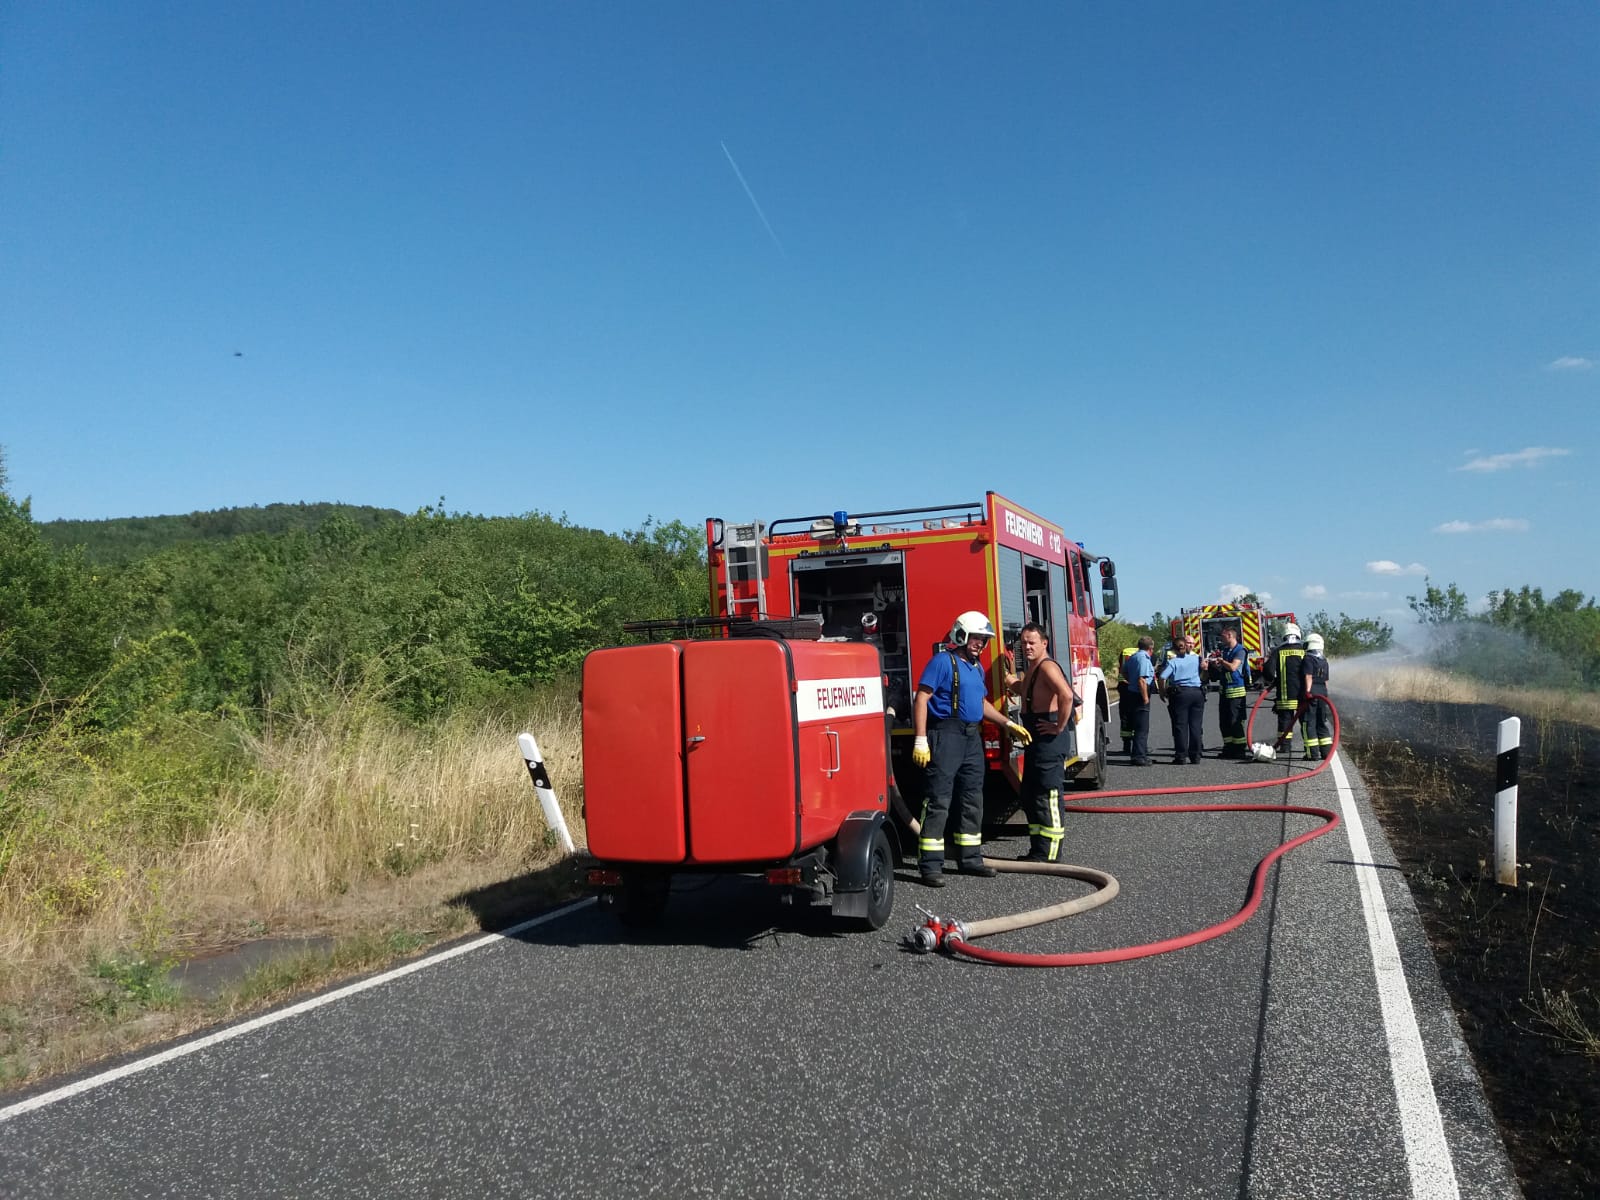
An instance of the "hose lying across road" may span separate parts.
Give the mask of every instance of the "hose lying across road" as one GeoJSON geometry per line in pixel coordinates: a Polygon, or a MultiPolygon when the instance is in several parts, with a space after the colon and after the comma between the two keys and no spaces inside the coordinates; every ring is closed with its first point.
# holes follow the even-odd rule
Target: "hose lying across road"
{"type": "MultiPolygon", "coordinates": [[[[1269,866],[1289,851],[1329,832],[1339,824],[1339,814],[1329,809],[1300,805],[1192,804],[1153,806],[1064,806],[1064,812],[1111,814],[1148,814],[1214,812],[1256,812],[1289,813],[1322,818],[1323,824],[1276,847],[1259,861],[1253,873],[1249,895],[1240,910],[1228,919],[1187,934],[1133,946],[1094,951],[1055,954],[1006,952],[970,944],[977,938],[1037,925],[1097,907],[1113,898],[1120,889],[1116,879],[1105,872],[1081,866],[986,859],[986,864],[1002,871],[1061,875],[1097,884],[1097,891],[1070,901],[1004,917],[966,924],[929,915],[908,939],[919,950],[939,948],[996,965],[1039,967],[1086,965],[1126,961],[1180,949],[1222,936],[1246,922],[1259,907],[1269,866]]],[[[1325,696],[1312,701],[1326,704],[1332,716],[1333,737],[1322,762],[1312,770],[1286,777],[1234,783],[1173,788],[1137,789],[1104,792],[1103,799],[1139,796],[1197,794],[1282,787],[1326,772],[1341,740],[1338,712],[1325,696]]],[[[1246,731],[1247,745],[1255,716],[1266,693],[1262,691],[1251,711],[1246,731]]]]}

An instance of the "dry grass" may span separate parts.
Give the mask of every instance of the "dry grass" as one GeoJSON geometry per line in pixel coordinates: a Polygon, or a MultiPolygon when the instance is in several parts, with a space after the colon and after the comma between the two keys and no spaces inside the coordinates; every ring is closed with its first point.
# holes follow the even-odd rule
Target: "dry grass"
{"type": "Polygon", "coordinates": [[[1566,721],[1600,729],[1600,695],[1592,691],[1511,688],[1482,683],[1465,676],[1390,656],[1374,656],[1337,661],[1336,690],[1375,700],[1416,701],[1456,704],[1497,704],[1536,721],[1566,721]]]}
{"type": "MultiPolygon", "coordinates": [[[[372,876],[405,876],[424,865],[452,861],[513,860],[523,868],[541,866],[559,856],[554,835],[546,826],[516,748],[517,725],[503,719],[467,727],[448,724],[420,743],[414,734],[393,725],[368,723],[354,730],[305,729],[281,740],[263,740],[256,751],[263,768],[277,781],[279,795],[264,811],[241,807],[205,841],[185,847],[182,873],[193,896],[214,913],[224,904],[271,917],[312,897],[333,896],[372,876]]],[[[569,824],[582,837],[579,815],[580,726],[575,711],[534,723],[569,824]]]]}
{"type": "Polygon", "coordinates": [[[1600,1008],[1586,992],[1577,997],[1564,990],[1551,991],[1540,987],[1537,998],[1523,1001],[1553,1038],[1569,1050],[1589,1058],[1600,1058],[1600,1008]],[[1589,1000],[1588,1007],[1595,1012],[1597,1018],[1591,1019],[1584,1011],[1580,1000],[1589,1000]]]}
{"type": "MultiPolygon", "coordinates": [[[[472,914],[446,903],[453,896],[551,865],[562,856],[554,834],[547,827],[516,746],[516,733],[527,728],[536,734],[574,839],[581,845],[580,722],[574,697],[553,695],[532,712],[470,722],[456,718],[420,732],[372,709],[343,711],[319,723],[234,742],[234,756],[243,766],[209,785],[204,828],[187,837],[163,836],[161,781],[133,786],[124,771],[77,755],[62,756],[49,773],[33,780],[29,821],[0,874],[0,1087],[199,1024],[290,987],[369,966],[472,926],[472,914]],[[334,951],[305,959],[273,983],[249,982],[217,1007],[189,1004],[153,983],[152,966],[265,935],[298,936],[309,932],[334,937],[334,951]]],[[[167,779],[167,810],[192,802],[178,782],[167,779]]]]}

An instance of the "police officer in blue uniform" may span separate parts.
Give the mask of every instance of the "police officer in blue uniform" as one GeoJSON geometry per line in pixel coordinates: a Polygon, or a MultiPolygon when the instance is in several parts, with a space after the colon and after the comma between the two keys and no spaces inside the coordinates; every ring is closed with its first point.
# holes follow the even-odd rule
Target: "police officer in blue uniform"
{"type": "Polygon", "coordinates": [[[1174,764],[1194,764],[1200,762],[1203,743],[1203,721],[1205,694],[1200,668],[1200,657],[1194,653],[1191,639],[1187,635],[1179,637],[1174,653],[1167,658],[1160,674],[1171,721],[1174,746],[1174,764]]]}
{"type": "MultiPolygon", "coordinates": [[[[1134,731],[1132,706],[1119,705],[1120,734],[1122,741],[1122,752],[1126,754],[1131,753],[1134,731]]],[[[1118,689],[1120,698],[1126,687],[1124,680],[1127,661],[1138,652],[1138,646],[1122,647],[1120,652],[1118,689]]]]}
{"type": "Polygon", "coordinates": [[[1122,723],[1125,729],[1131,729],[1130,764],[1134,766],[1151,766],[1148,742],[1150,700],[1155,681],[1151,652],[1154,648],[1154,639],[1144,635],[1138,641],[1136,652],[1123,663],[1122,672],[1121,703],[1123,709],[1122,723]]]}
{"type": "Polygon", "coordinates": [[[985,771],[981,724],[986,719],[1009,730],[1015,743],[1026,748],[1032,737],[1024,726],[1010,721],[988,701],[985,673],[979,661],[995,630],[982,612],[968,611],[957,617],[947,639],[948,647],[934,655],[920,677],[913,707],[913,764],[926,769],[924,803],[920,818],[919,873],[924,885],[943,887],[946,823],[954,806],[957,813],[954,841],[959,873],[989,877],[997,872],[983,860],[981,830],[985,771]]]}

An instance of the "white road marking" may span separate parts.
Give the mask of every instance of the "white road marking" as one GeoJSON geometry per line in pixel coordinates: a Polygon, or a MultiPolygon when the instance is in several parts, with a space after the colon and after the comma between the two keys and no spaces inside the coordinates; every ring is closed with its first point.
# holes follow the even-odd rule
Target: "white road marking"
{"type": "Polygon", "coordinates": [[[492,944],[496,944],[521,932],[552,921],[593,904],[595,899],[590,897],[492,934],[282,1009],[274,1011],[217,1032],[0,1109],[0,1123],[198,1051],[230,1040],[492,944]]]}
{"type": "Polygon", "coordinates": [[[1355,870],[1369,939],[1413,1196],[1419,1200],[1458,1200],[1460,1193],[1415,1013],[1375,865],[1346,772],[1338,755],[1334,757],[1332,767],[1355,870]]]}

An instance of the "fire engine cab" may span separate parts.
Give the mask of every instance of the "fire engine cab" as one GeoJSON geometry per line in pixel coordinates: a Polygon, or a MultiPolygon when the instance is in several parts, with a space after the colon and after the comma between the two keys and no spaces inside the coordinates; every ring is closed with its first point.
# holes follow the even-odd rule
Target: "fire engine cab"
{"type": "MultiPolygon", "coordinates": [[[[913,691],[924,668],[942,650],[955,615],[973,608],[989,614],[999,634],[984,654],[992,702],[1005,712],[1004,667],[1021,664],[1018,643],[1021,626],[1034,621],[1047,631],[1051,654],[1063,668],[1084,705],[1067,760],[1068,776],[1089,789],[1104,787],[1107,771],[1109,694],[1099,660],[1093,578],[1098,573],[1104,619],[1117,614],[1115,564],[1068,539],[1060,526],[990,491],[980,502],[854,514],[846,510],[763,522],[708,519],[706,527],[712,614],[727,620],[808,619],[820,624],[823,639],[872,641],[881,647],[893,774],[912,811],[921,809],[921,773],[910,766],[913,691]]],[[[1021,752],[1001,729],[985,725],[985,826],[992,830],[1016,811],[1021,752]]]]}

